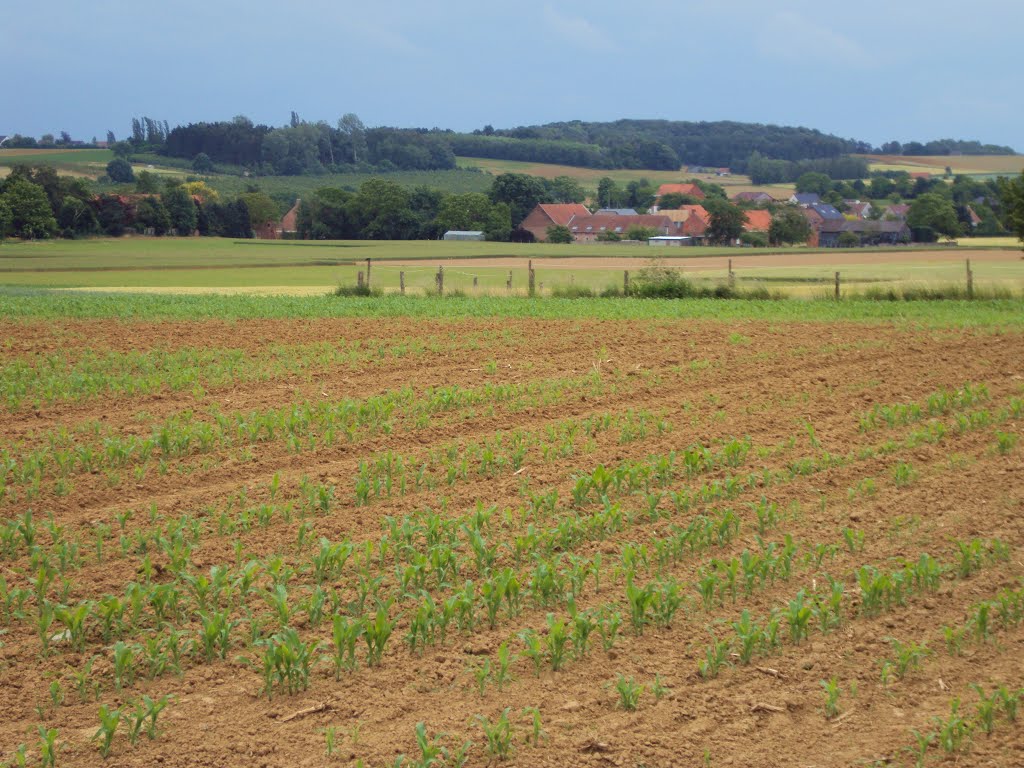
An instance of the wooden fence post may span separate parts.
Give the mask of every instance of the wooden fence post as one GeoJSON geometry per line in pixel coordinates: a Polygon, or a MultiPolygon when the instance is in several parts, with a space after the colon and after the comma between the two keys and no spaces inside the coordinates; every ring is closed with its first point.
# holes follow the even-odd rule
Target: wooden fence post
{"type": "Polygon", "coordinates": [[[730,288],[735,288],[735,275],[732,268],[732,260],[731,257],[728,261],[728,284],[730,288]]]}
{"type": "Polygon", "coordinates": [[[405,295],[405,276],[404,271],[400,271],[399,276],[400,287],[400,291],[401,295],[405,295]]]}
{"type": "Polygon", "coordinates": [[[371,273],[371,259],[368,257],[366,260],[366,286],[368,290],[371,286],[371,281],[370,277],[371,273]]]}
{"type": "Polygon", "coordinates": [[[512,291],[513,274],[512,270],[510,270],[509,273],[506,285],[507,289],[510,293],[511,289],[512,291]]]}
{"type": "Polygon", "coordinates": [[[439,266],[436,278],[437,288],[437,292],[439,296],[443,295],[444,287],[444,281],[443,266],[439,266]]]}
{"type": "Polygon", "coordinates": [[[970,264],[970,259],[966,259],[967,296],[968,300],[973,299],[973,273],[970,264]]]}
{"type": "Polygon", "coordinates": [[[835,274],[835,299],[838,300],[840,299],[840,272],[836,271],[835,274]]]}
{"type": "Polygon", "coordinates": [[[629,271],[625,269],[624,274],[624,280],[623,284],[624,288],[624,295],[629,295],[629,271]]]}
{"type": "Polygon", "coordinates": [[[475,290],[478,286],[478,276],[474,275],[473,280],[473,287],[475,290]]]}
{"type": "Polygon", "coordinates": [[[535,294],[536,289],[535,286],[535,273],[532,264],[532,259],[528,261],[528,295],[532,298],[535,294]]]}
{"type": "Polygon", "coordinates": [[[359,289],[362,289],[364,285],[364,273],[360,270],[357,274],[357,285],[359,289]]]}

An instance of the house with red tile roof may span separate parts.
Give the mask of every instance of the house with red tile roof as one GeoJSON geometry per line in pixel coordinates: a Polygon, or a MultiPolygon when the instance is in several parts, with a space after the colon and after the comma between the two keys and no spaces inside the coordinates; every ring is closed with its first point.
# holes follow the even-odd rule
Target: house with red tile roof
{"type": "Polygon", "coordinates": [[[656,196],[656,199],[668,194],[678,194],[690,196],[696,199],[701,200],[705,199],[705,195],[698,185],[691,183],[667,183],[659,186],[656,196]]]}
{"type": "Polygon", "coordinates": [[[584,206],[578,203],[562,204],[553,204],[541,203],[534,208],[521,223],[519,228],[531,233],[536,241],[541,242],[545,241],[547,237],[547,229],[552,226],[567,226],[574,217],[585,217],[590,216],[590,211],[584,206]]]}
{"type": "Polygon", "coordinates": [[[760,209],[746,211],[746,222],[744,226],[745,231],[750,232],[763,232],[767,233],[771,224],[772,218],[771,211],[760,209]]]}

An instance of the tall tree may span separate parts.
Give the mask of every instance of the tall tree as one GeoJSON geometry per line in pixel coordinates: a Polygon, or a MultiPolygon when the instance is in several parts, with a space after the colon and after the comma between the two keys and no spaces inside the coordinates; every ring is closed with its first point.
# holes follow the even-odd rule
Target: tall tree
{"type": "Polygon", "coordinates": [[[510,173],[497,175],[492,183],[489,196],[492,202],[499,203],[506,203],[510,209],[513,228],[517,227],[536,205],[544,200],[546,196],[546,189],[541,179],[526,174],[510,173]]]}
{"type": "Polygon", "coordinates": [[[51,237],[57,231],[57,224],[48,197],[42,187],[22,178],[16,178],[5,183],[2,197],[10,211],[11,217],[10,229],[13,235],[25,239],[36,239],[51,237]]]}
{"type": "Polygon", "coordinates": [[[960,226],[952,200],[939,193],[924,193],[911,203],[907,216],[907,222],[911,229],[923,234],[920,239],[935,239],[927,235],[928,231],[951,238],[960,234],[960,226]]]}
{"type": "Polygon", "coordinates": [[[167,189],[160,197],[169,217],[170,224],[179,236],[191,236],[195,230],[197,223],[196,207],[193,198],[181,186],[167,189]]]}
{"type": "Polygon", "coordinates": [[[1020,176],[1014,179],[1000,178],[999,183],[1000,201],[1004,214],[1004,219],[1008,228],[1013,231],[1024,246],[1024,171],[1020,176]]]}
{"type": "Polygon", "coordinates": [[[746,220],[746,212],[729,202],[724,200],[708,198],[703,205],[708,211],[710,220],[706,235],[713,243],[725,245],[739,238],[743,233],[746,220]]]}
{"type": "Polygon", "coordinates": [[[811,226],[806,216],[796,207],[787,205],[779,208],[772,217],[768,235],[771,245],[782,245],[803,243],[807,241],[811,234],[811,226]]]}

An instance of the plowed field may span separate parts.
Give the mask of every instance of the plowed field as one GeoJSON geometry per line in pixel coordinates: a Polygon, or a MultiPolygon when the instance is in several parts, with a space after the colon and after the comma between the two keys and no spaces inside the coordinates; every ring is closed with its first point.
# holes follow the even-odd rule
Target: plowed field
{"type": "Polygon", "coordinates": [[[57,766],[303,766],[484,765],[547,766],[817,766],[914,765],[923,737],[925,765],[1024,765],[1024,735],[1014,717],[1024,681],[1024,336],[1018,330],[952,330],[844,323],[396,318],[153,322],[26,320],[6,327],[0,357],[0,766],[24,743],[28,766],[44,762],[39,726],[56,731],[57,766]],[[99,736],[101,705],[113,737],[99,736]]]}

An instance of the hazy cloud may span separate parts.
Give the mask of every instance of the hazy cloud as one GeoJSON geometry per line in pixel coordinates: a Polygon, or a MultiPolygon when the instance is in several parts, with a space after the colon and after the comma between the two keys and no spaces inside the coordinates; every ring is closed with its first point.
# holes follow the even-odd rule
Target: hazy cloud
{"type": "Polygon", "coordinates": [[[805,61],[809,67],[836,61],[845,65],[856,64],[863,67],[872,66],[871,60],[864,48],[850,38],[830,28],[817,23],[793,11],[782,11],[773,15],[758,36],[758,46],[762,53],[790,61],[805,61]]]}
{"type": "Polygon", "coordinates": [[[543,10],[543,26],[547,32],[553,35],[562,41],[584,50],[595,51],[605,51],[614,50],[618,47],[614,40],[588,20],[578,16],[570,16],[562,14],[550,6],[545,6],[543,10]]]}

